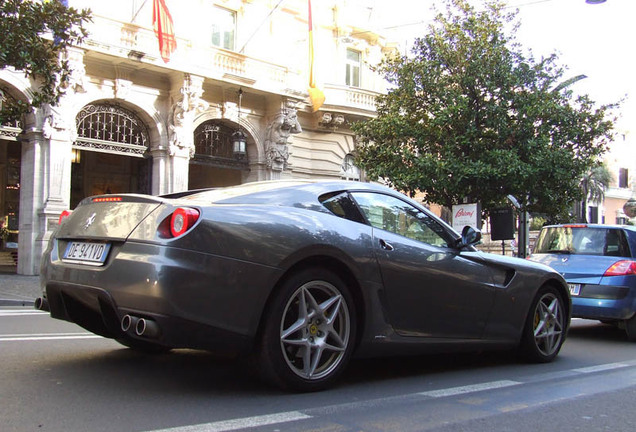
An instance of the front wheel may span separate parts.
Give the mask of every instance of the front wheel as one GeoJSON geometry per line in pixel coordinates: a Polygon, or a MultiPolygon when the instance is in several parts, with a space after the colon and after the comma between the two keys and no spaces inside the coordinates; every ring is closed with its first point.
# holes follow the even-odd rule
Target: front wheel
{"type": "Polygon", "coordinates": [[[266,317],[257,356],[262,375],[268,381],[282,388],[300,391],[312,391],[321,390],[331,385],[344,370],[353,351],[356,329],[356,320],[352,297],[344,282],[335,274],[323,268],[310,268],[296,273],[284,282],[270,304],[270,310],[265,310],[266,317]]]}
{"type": "Polygon", "coordinates": [[[558,354],[565,339],[567,328],[567,316],[563,298],[561,294],[553,287],[547,286],[540,289],[533,302],[526,320],[521,345],[521,350],[527,359],[537,362],[548,362],[553,360],[558,354]]]}

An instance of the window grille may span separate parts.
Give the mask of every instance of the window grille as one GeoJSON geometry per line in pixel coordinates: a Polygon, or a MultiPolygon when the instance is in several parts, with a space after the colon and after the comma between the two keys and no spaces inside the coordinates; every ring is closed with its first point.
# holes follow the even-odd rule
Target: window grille
{"type": "Polygon", "coordinates": [[[119,106],[107,104],[90,104],[83,108],[76,117],[77,132],[78,136],[72,147],[81,149],[139,157],[144,157],[149,145],[149,136],[147,128],[140,118],[133,112],[119,106]]]}
{"type": "MultiPolygon", "coordinates": [[[[20,121],[16,119],[16,121],[0,124],[0,139],[12,141],[16,141],[18,136],[22,131],[22,126],[20,121]]],[[[16,101],[9,93],[6,89],[0,87],[0,110],[5,103],[10,102],[12,103],[16,101]]]]}
{"type": "Polygon", "coordinates": [[[211,120],[203,123],[196,128],[194,132],[195,153],[193,162],[196,162],[219,167],[242,167],[247,164],[247,157],[243,160],[238,160],[234,157],[232,135],[237,130],[216,120],[211,120]]]}

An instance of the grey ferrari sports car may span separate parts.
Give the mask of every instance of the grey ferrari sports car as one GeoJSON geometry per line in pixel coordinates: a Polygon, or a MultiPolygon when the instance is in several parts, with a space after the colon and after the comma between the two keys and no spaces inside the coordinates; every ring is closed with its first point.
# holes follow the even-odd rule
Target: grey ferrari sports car
{"type": "Polygon", "coordinates": [[[566,337],[570,319],[570,298],[565,280],[550,267],[520,259],[482,253],[474,248],[482,234],[467,226],[461,235],[417,202],[386,187],[361,182],[296,180],[253,183],[229,188],[192,191],[163,196],[125,194],[95,196],[84,199],[74,211],[64,213],[44,255],[41,273],[43,296],[36,301],[37,308],[50,311],[51,317],[71,321],[98,335],[114,339],[135,350],[160,353],[175,348],[202,349],[250,360],[266,380],[289,390],[309,391],[322,389],[334,383],[352,357],[494,349],[516,349],[531,361],[546,362],[555,359],[566,337]]]}

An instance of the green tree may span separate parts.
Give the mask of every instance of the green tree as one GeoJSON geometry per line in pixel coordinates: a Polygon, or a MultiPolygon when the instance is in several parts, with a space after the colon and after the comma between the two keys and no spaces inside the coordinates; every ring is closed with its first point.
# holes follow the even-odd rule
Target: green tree
{"type": "Polygon", "coordinates": [[[605,195],[605,189],[609,186],[613,179],[613,177],[610,171],[605,164],[600,164],[595,166],[585,173],[580,182],[580,186],[582,191],[582,198],[578,212],[577,218],[579,222],[587,222],[587,202],[603,202],[605,195]]]}
{"type": "Polygon", "coordinates": [[[69,78],[70,70],[68,62],[62,57],[69,45],[78,45],[86,38],[87,32],[83,25],[91,19],[89,10],[78,10],[68,7],[60,0],[41,1],[31,0],[1,0],[0,5],[0,32],[2,39],[0,46],[0,68],[12,68],[23,73],[37,83],[29,101],[14,100],[7,98],[0,102],[0,124],[17,120],[34,108],[46,103],[55,105],[64,92],[64,85],[69,78]]]}
{"type": "Polygon", "coordinates": [[[377,97],[377,118],[352,125],[359,141],[357,161],[371,179],[383,179],[394,187],[408,193],[425,192],[427,201],[447,206],[467,200],[471,202],[480,201],[486,210],[506,203],[506,196],[510,194],[517,198],[525,211],[554,215],[566,214],[581,197],[580,180],[606,150],[614,120],[609,118],[613,105],[597,106],[587,95],[574,97],[570,87],[579,77],[566,80],[555,55],[535,60],[531,53],[525,54],[514,38],[517,27],[516,12],[509,12],[501,1],[487,1],[483,11],[478,11],[465,0],[447,0],[446,12],[438,14],[426,35],[416,41],[411,54],[387,58],[376,69],[393,85],[388,94],[377,97]]]}

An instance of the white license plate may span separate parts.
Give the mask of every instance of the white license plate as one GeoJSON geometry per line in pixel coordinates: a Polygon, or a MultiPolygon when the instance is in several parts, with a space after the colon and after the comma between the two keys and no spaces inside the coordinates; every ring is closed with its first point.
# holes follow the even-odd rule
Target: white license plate
{"type": "Polygon", "coordinates": [[[63,255],[63,261],[77,263],[100,266],[103,265],[108,254],[110,247],[110,243],[94,242],[70,242],[67,247],[63,255]]]}
{"type": "Polygon", "coordinates": [[[568,284],[569,290],[570,290],[570,294],[574,296],[578,296],[580,294],[581,284],[568,284]]]}

